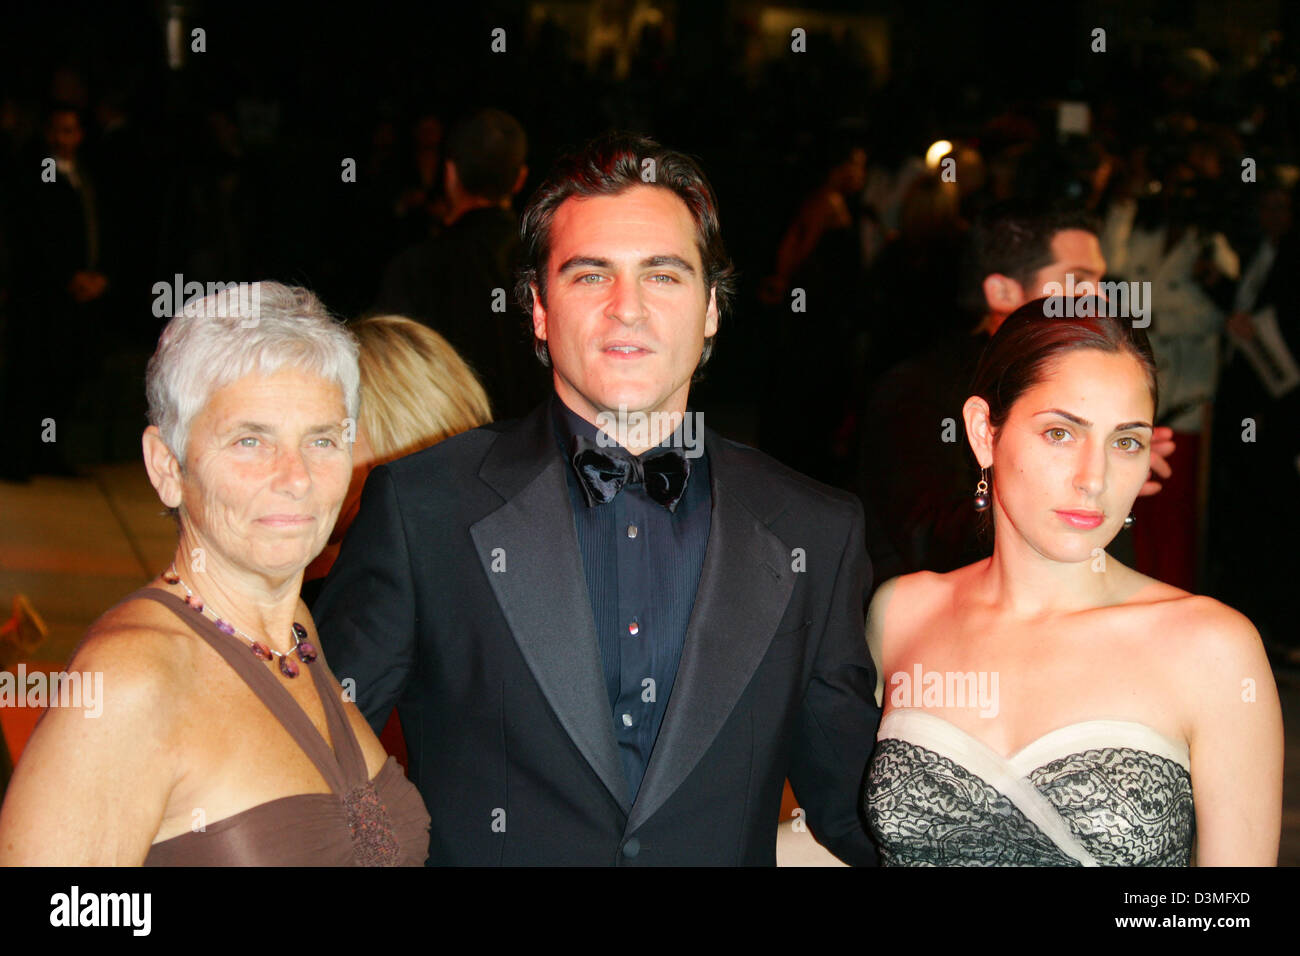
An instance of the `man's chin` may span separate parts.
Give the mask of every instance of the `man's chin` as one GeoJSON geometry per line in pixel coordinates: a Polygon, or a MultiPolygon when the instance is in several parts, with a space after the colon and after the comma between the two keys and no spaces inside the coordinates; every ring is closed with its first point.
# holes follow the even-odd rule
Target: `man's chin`
{"type": "Polygon", "coordinates": [[[663,400],[663,388],[652,383],[624,381],[614,382],[607,381],[599,383],[584,395],[585,400],[597,411],[606,410],[618,411],[621,407],[630,411],[650,410],[663,400]]]}
{"type": "Polygon", "coordinates": [[[649,412],[658,408],[662,400],[661,396],[657,393],[637,391],[623,391],[605,395],[600,403],[596,405],[598,411],[625,412],[649,412]]]}

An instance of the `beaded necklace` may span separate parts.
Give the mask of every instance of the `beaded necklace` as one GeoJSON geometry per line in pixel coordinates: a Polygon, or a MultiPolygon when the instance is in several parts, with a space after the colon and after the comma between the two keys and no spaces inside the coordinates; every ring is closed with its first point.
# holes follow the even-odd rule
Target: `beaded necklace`
{"type": "Polygon", "coordinates": [[[304,626],[295,621],[292,625],[292,635],[295,647],[288,654],[269,648],[266,644],[251,637],[215,614],[190,588],[180,577],[173,563],[162,576],[165,582],[172,585],[180,584],[186,592],[185,604],[197,612],[212,620],[220,631],[231,636],[239,636],[249,643],[251,652],[262,661],[269,661],[277,657],[280,672],[287,678],[296,678],[300,672],[297,661],[288,655],[295,653],[304,664],[311,664],[317,657],[317,649],[307,640],[308,635],[304,626]]]}

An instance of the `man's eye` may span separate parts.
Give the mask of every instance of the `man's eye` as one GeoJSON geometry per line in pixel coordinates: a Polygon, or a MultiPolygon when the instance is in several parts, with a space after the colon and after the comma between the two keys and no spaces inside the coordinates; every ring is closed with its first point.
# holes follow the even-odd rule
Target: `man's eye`
{"type": "Polygon", "coordinates": [[[676,278],[670,275],[664,274],[657,274],[651,277],[657,280],[662,279],[667,281],[657,284],[669,284],[676,283],[676,278]]]}
{"type": "Polygon", "coordinates": [[[593,285],[597,283],[586,281],[591,279],[598,280],[603,278],[597,274],[588,274],[579,277],[578,282],[583,284],[593,285]]]}
{"type": "Polygon", "coordinates": [[[237,445],[248,448],[256,447],[260,443],[258,438],[247,436],[237,440],[237,445]]]}

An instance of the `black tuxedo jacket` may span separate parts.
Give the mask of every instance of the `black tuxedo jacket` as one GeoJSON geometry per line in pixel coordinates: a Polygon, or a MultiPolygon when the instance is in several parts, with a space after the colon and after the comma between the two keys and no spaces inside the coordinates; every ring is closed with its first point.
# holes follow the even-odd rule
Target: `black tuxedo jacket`
{"type": "Polygon", "coordinates": [[[704,565],[674,688],[640,791],[629,806],[574,524],[562,458],[545,403],[524,419],[479,428],[372,471],[359,512],[313,610],[322,642],[339,680],[353,679],[357,703],[377,732],[396,703],[409,753],[411,774],[432,816],[430,864],[726,865],[774,863],[777,819],[787,774],[814,835],[847,863],[874,864],[877,858],[859,816],[859,792],[880,716],[873,699],[874,672],[865,648],[862,614],[870,580],[859,499],[822,485],[749,448],[704,430],[712,484],[712,518],[704,565]]]}

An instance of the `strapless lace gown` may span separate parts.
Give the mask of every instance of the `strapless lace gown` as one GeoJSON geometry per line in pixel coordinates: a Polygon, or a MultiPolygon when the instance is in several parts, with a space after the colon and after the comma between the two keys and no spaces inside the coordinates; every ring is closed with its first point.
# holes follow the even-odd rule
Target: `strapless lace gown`
{"type": "Polygon", "coordinates": [[[1091,720],[1054,729],[1007,759],[942,717],[916,708],[898,708],[887,713],[881,723],[865,789],[866,816],[884,865],[925,866],[1189,866],[1195,823],[1188,748],[1144,724],[1118,720],[1091,720]]]}

